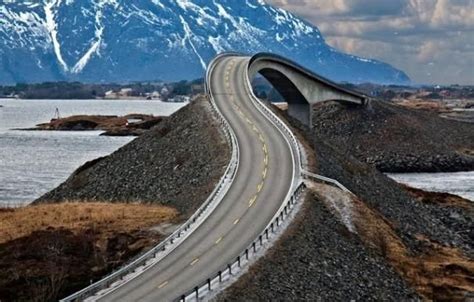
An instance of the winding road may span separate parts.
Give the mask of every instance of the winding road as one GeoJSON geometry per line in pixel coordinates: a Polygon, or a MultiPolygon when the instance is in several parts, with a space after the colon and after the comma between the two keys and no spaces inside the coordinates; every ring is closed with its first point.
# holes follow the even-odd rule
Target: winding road
{"type": "Polygon", "coordinates": [[[247,72],[249,57],[231,56],[223,56],[216,60],[210,73],[208,87],[216,105],[235,133],[240,154],[239,166],[233,182],[223,199],[209,217],[187,238],[170,253],[155,265],[138,276],[99,299],[99,301],[170,301],[175,300],[224,266],[235,259],[266,227],[278,211],[289,192],[293,188],[297,171],[294,154],[287,139],[274,124],[255,107],[250,90],[247,72]]]}

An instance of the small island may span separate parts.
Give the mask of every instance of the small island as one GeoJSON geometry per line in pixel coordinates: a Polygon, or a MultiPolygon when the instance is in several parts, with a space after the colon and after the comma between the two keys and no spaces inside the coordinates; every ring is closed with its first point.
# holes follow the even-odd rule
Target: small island
{"type": "Polygon", "coordinates": [[[92,131],[97,130],[106,131],[100,135],[107,136],[139,136],[162,121],[165,117],[141,114],[129,114],[124,116],[108,115],[78,115],[61,118],[54,118],[50,120],[50,122],[38,124],[36,127],[30,128],[14,129],[17,130],[32,130],[55,131],[92,131]]]}

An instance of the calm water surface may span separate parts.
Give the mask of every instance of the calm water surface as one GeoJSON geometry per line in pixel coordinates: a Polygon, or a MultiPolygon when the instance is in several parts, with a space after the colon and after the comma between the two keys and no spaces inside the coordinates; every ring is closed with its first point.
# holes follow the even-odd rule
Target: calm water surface
{"type": "Polygon", "coordinates": [[[87,161],[109,154],[131,141],[134,137],[99,137],[100,131],[85,131],[81,132],[63,131],[16,131],[10,129],[32,127],[39,123],[46,122],[52,118],[57,107],[62,116],[82,114],[124,115],[131,113],[138,113],[168,116],[180,108],[185,104],[155,102],[150,101],[104,100],[24,100],[0,99],[0,144],[0,206],[5,205],[9,206],[29,203],[58,185],[66,179],[74,170],[87,161]]]}
{"type": "Polygon", "coordinates": [[[388,176],[392,178],[398,182],[406,184],[416,188],[418,188],[429,191],[440,192],[446,192],[461,196],[474,202],[474,171],[469,172],[443,173],[419,173],[397,174],[389,174],[388,176]]]}

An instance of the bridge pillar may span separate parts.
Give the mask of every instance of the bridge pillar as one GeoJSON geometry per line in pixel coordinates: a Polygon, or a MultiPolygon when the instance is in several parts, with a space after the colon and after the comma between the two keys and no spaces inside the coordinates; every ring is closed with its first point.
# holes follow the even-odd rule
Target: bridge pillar
{"type": "Polygon", "coordinates": [[[292,117],[298,120],[304,124],[305,125],[311,127],[311,105],[308,103],[304,104],[300,104],[292,103],[288,102],[288,114],[292,117]]]}

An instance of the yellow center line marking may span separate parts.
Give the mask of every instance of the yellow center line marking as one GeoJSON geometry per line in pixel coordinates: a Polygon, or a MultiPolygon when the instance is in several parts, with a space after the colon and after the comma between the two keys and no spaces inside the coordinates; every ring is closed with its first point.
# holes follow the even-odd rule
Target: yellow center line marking
{"type": "Polygon", "coordinates": [[[266,154],[264,159],[264,163],[266,167],[268,164],[268,154],[266,154]]]}
{"type": "Polygon", "coordinates": [[[223,237],[219,237],[221,238],[218,238],[215,242],[216,245],[220,243],[222,241],[223,237]]]}
{"type": "Polygon", "coordinates": [[[259,130],[258,129],[254,124],[253,128],[254,132],[259,133],[259,130]]]}
{"type": "Polygon", "coordinates": [[[239,218],[235,220],[233,224],[235,225],[239,223],[240,219],[241,218],[239,218]]]}
{"type": "Polygon", "coordinates": [[[263,150],[266,155],[267,153],[267,148],[266,144],[263,144],[263,150]]]}
{"type": "Polygon", "coordinates": [[[199,258],[197,258],[193,260],[190,264],[190,266],[192,266],[196,264],[198,261],[199,263],[199,258]]]}
{"type": "Polygon", "coordinates": [[[266,166],[262,174],[264,179],[266,178],[267,170],[266,166]]]}
{"type": "Polygon", "coordinates": [[[166,285],[170,282],[166,281],[164,282],[157,287],[160,289],[166,286],[166,285]]]}
{"type": "Polygon", "coordinates": [[[263,187],[264,183],[263,182],[259,184],[257,188],[257,192],[260,193],[263,187]]]}
{"type": "Polygon", "coordinates": [[[255,195],[251,200],[250,198],[249,204],[249,208],[253,206],[257,198],[257,195],[255,195]]]}
{"type": "Polygon", "coordinates": [[[264,139],[264,138],[260,132],[259,137],[259,138],[262,143],[265,142],[264,139]]]}

